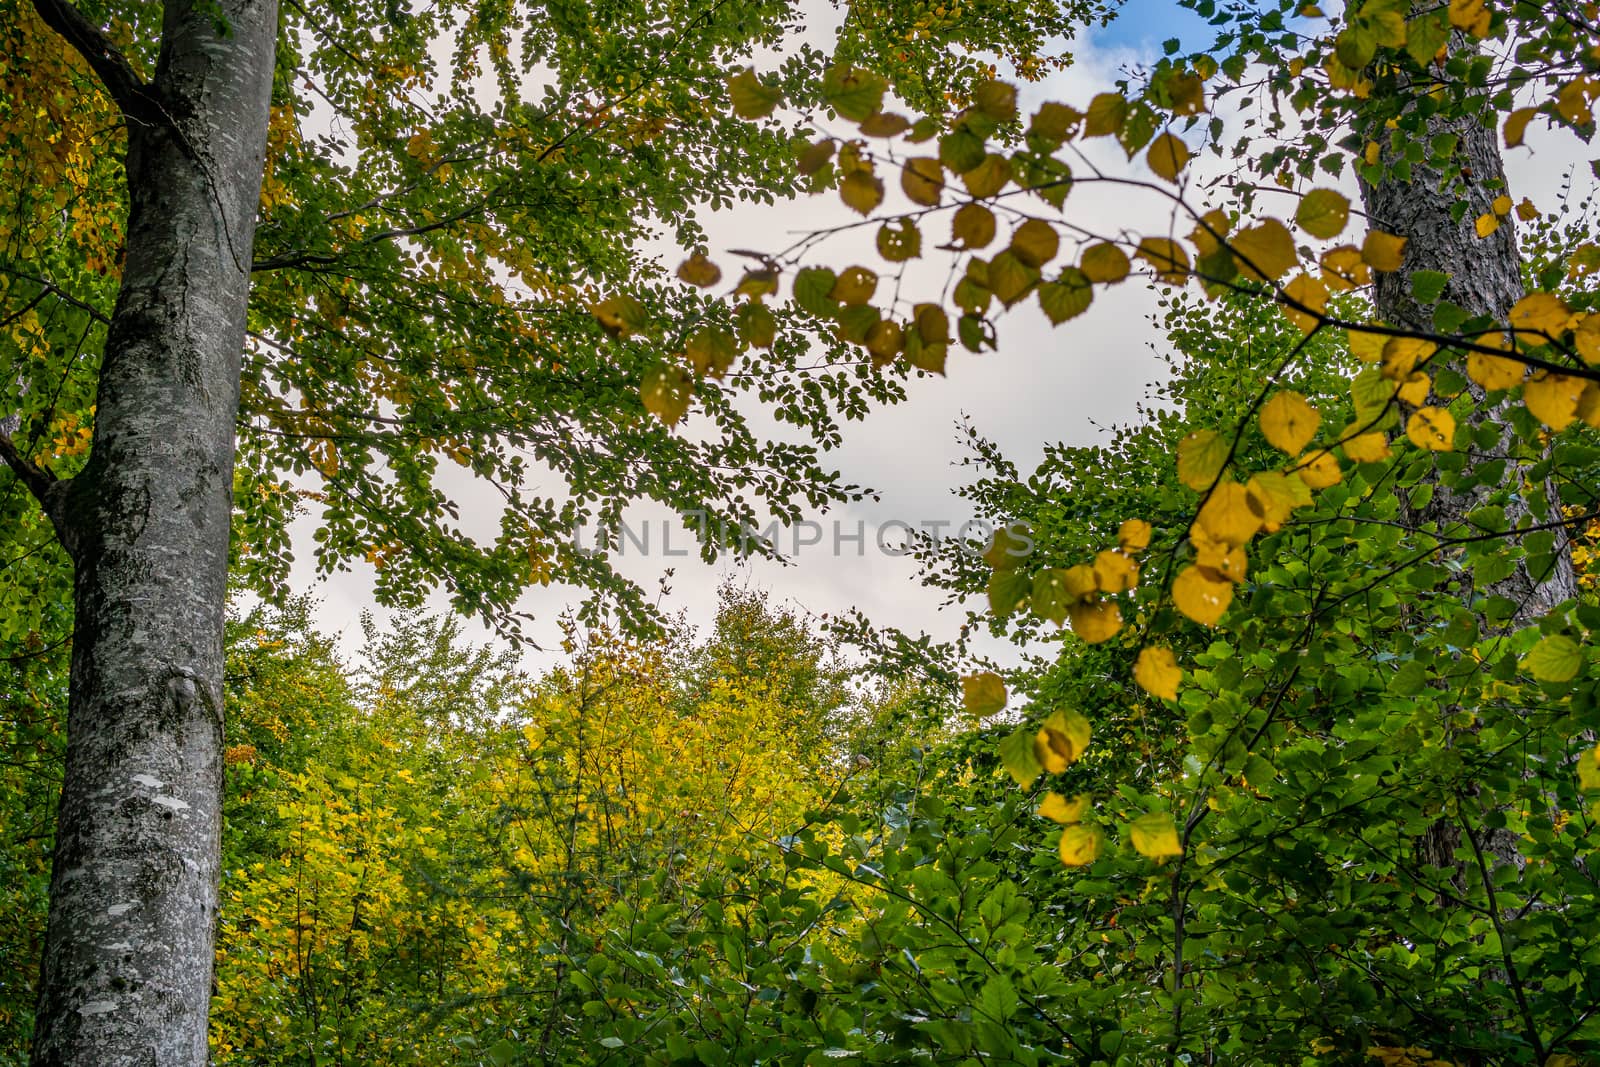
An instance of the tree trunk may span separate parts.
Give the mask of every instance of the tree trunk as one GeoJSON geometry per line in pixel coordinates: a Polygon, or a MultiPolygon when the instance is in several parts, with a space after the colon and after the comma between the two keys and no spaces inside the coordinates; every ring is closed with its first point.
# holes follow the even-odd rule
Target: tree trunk
{"type": "Polygon", "coordinates": [[[206,1063],[220,841],[223,634],[236,417],[254,225],[263,165],[278,22],[275,0],[169,0],[164,12],[161,51],[153,83],[141,83],[92,26],[58,0],[35,0],[41,15],[87,58],[126,114],[129,216],[122,283],[103,358],[91,457],[83,474],[41,493],[75,564],[75,623],[66,768],[60,808],[32,1063],[39,1067],[198,1067],[206,1063]]]}
{"type": "MultiPolygon", "coordinates": [[[[1458,137],[1453,169],[1444,173],[1424,163],[1412,163],[1409,181],[1390,176],[1376,184],[1361,181],[1363,203],[1374,227],[1408,238],[1400,271],[1375,274],[1374,301],[1378,319],[1397,326],[1428,331],[1434,329],[1430,308],[1419,305],[1412,294],[1412,276],[1419,270],[1439,271],[1449,276],[1441,299],[1455,304],[1472,316],[1486,315],[1504,324],[1513,305],[1525,295],[1513,222],[1508,215],[1486,239],[1477,236],[1474,223],[1507,188],[1496,126],[1485,127],[1477,118],[1433,117],[1415,137],[1427,144],[1444,134],[1458,137]],[[1467,208],[1457,220],[1451,207],[1465,199],[1467,208]]],[[[1558,551],[1550,574],[1531,574],[1523,561],[1511,575],[1489,587],[1489,592],[1509,598],[1518,607],[1507,627],[1517,630],[1546,614],[1554,606],[1576,595],[1576,578],[1569,551],[1558,551]]],[[[1407,523],[1414,531],[1442,531],[1463,519],[1488,492],[1456,493],[1438,484],[1428,504],[1420,509],[1405,508],[1407,523]]],[[[1442,817],[1417,842],[1417,857],[1423,864],[1454,871],[1458,888],[1464,884],[1466,869],[1456,852],[1465,841],[1463,828],[1454,818],[1442,817]]],[[[1473,841],[1499,865],[1522,863],[1517,836],[1507,830],[1486,830],[1475,833],[1473,841]]],[[[1511,453],[1516,443],[1502,406],[1488,405],[1484,389],[1471,385],[1474,407],[1468,424],[1501,423],[1503,451],[1511,453]]],[[[1536,525],[1561,520],[1560,503],[1554,485],[1545,485],[1550,512],[1532,515],[1520,497],[1505,509],[1513,529],[1526,520],[1536,525]]],[[[1383,127],[1362,131],[1382,146],[1381,161],[1386,169],[1399,158],[1383,127]]],[[[1459,579],[1464,593],[1473,590],[1470,572],[1459,579]]],[[[1452,47],[1470,47],[1466,39],[1457,33],[1452,47]]]]}

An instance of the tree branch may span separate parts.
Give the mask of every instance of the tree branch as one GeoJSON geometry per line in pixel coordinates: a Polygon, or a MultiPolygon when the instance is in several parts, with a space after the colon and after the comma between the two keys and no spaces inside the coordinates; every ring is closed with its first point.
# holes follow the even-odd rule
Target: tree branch
{"type": "Polygon", "coordinates": [[[57,538],[70,554],[74,554],[74,545],[66,519],[64,504],[64,492],[72,479],[60,479],[53,473],[35,464],[18,450],[8,434],[0,432],[0,457],[35,499],[55,530],[57,538]]]}
{"type": "Polygon", "coordinates": [[[148,86],[114,44],[68,0],[34,0],[34,7],[43,21],[54,30],[84,58],[126,117],[146,118],[150,109],[148,86]]]}

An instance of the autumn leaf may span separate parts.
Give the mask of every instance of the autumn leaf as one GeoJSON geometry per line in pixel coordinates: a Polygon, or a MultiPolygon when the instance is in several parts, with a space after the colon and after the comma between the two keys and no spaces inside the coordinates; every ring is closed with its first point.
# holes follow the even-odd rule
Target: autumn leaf
{"type": "Polygon", "coordinates": [[[1172,816],[1163,812],[1151,812],[1137,818],[1130,825],[1132,844],[1136,851],[1147,858],[1162,859],[1180,856],[1183,851],[1172,816]]]}
{"type": "Polygon", "coordinates": [[[1296,212],[1296,223],[1311,236],[1322,239],[1331,239],[1342,233],[1348,224],[1350,205],[1347,197],[1337,191],[1329,189],[1313,189],[1302,198],[1296,212]]]}
{"type": "Polygon", "coordinates": [[[1183,484],[1197,491],[1203,491],[1210,487],[1220,474],[1227,461],[1230,449],[1227,441],[1212,430],[1202,429],[1190,433],[1181,440],[1178,447],[1177,464],[1178,475],[1183,484]]]}
{"type": "Polygon", "coordinates": [[[1052,791],[1045,794],[1036,810],[1038,814],[1059,824],[1068,825],[1080,823],[1090,801],[1088,794],[1082,794],[1070,799],[1052,791]]]}
{"type": "Polygon", "coordinates": [[[936,206],[940,203],[944,186],[944,167],[938,159],[930,157],[915,157],[905,161],[901,173],[902,190],[913,203],[924,206],[936,206]]]}
{"type": "Polygon", "coordinates": [[[1091,283],[1116,283],[1126,278],[1130,270],[1130,262],[1123,250],[1114,244],[1102,242],[1094,245],[1085,250],[1078,266],[1091,283]]]}
{"type": "Polygon", "coordinates": [[[1406,430],[1407,437],[1418,447],[1433,451],[1450,451],[1453,447],[1455,420],[1447,410],[1434,407],[1423,407],[1413,412],[1407,421],[1406,430]]]}
{"type": "Polygon", "coordinates": [[[1058,774],[1082,757],[1091,740],[1092,732],[1089,721],[1076,711],[1057,711],[1047,718],[1035,736],[1034,751],[1040,765],[1047,773],[1058,774]]]}
{"type": "Polygon", "coordinates": [[[952,238],[968,249],[985,248],[993,239],[996,232],[996,223],[994,214],[987,206],[974,203],[968,203],[961,206],[955,213],[952,220],[952,238]]]}
{"type": "Polygon", "coordinates": [[[1587,383],[1580,378],[1541,371],[1524,385],[1523,399],[1528,411],[1552,430],[1559,432],[1576,420],[1580,399],[1587,383]]]}
{"type": "Polygon", "coordinates": [[[1148,646],[1141,650],[1134,667],[1134,677],[1137,684],[1148,693],[1164,700],[1176,700],[1182,672],[1171,649],[1161,646],[1148,646]]]}
{"type": "Polygon", "coordinates": [[[722,275],[719,267],[708,259],[700,252],[696,252],[681,264],[676,274],[679,278],[689,284],[704,288],[714,286],[720,280],[722,275]]]}
{"type": "Polygon", "coordinates": [[[1118,537],[1118,546],[1122,551],[1131,555],[1136,555],[1146,550],[1149,545],[1152,531],[1149,523],[1139,519],[1126,519],[1119,528],[1118,537]]]}
{"type": "Polygon", "coordinates": [[[1233,598],[1233,585],[1227,581],[1214,577],[1198,566],[1189,566],[1180,571],[1172,583],[1171,592],[1174,604],[1181,613],[1192,620],[1206,626],[1215,626],[1226,611],[1233,598]]]}
{"type": "Polygon", "coordinates": [[[1065,866],[1084,866],[1094,861],[1100,853],[1103,843],[1103,836],[1097,828],[1076,823],[1063,829],[1058,848],[1061,861],[1065,866]]]}
{"type": "Polygon", "coordinates": [[[782,99],[782,92],[761,82],[752,70],[747,69],[726,79],[734,114],[743,119],[753,120],[765,117],[771,113],[782,99]]]}
{"type": "Polygon", "coordinates": [[[1176,183],[1179,175],[1191,158],[1191,153],[1187,145],[1178,137],[1169,132],[1163,134],[1152,143],[1146,155],[1146,163],[1155,174],[1170,182],[1176,183]]]}
{"type": "Polygon", "coordinates": [[[1290,390],[1280,390],[1272,395],[1262,406],[1259,417],[1260,425],[1264,435],[1273,446],[1291,456],[1296,456],[1311,442],[1320,424],[1321,416],[1300,393],[1290,390]]]}
{"type": "Polygon", "coordinates": [[[1268,218],[1255,226],[1238,232],[1230,242],[1244,276],[1261,281],[1274,281],[1298,263],[1298,256],[1292,236],[1287,228],[1277,219],[1268,218]]]}
{"type": "Polygon", "coordinates": [[[974,675],[964,676],[961,680],[963,708],[975,718],[984,718],[1003,710],[1007,701],[1007,691],[1002,679],[994,672],[982,672],[974,675]]]}
{"type": "Polygon", "coordinates": [[[1402,265],[1407,239],[1378,230],[1370,230],[1364,240],[1361,250],[1362,260],[1374,270],[1385,272],[1398,271],[1402,265]]]}
{"type": "Polygon", "coordinates": [[[676,424],[687,412],[692,402],[693,390],[693,380],[686,370],[675,365],[661,364],[645,374],[641,381],[640,391],[645,408],[668,426],[676,424]]]}

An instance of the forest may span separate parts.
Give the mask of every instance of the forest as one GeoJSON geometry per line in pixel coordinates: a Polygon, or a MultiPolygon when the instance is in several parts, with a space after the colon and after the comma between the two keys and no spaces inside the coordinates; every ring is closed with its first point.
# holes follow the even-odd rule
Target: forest
{"type": "Polygon", "coordinates": [[[1599,3],[1551,0],[0,0],[0,1063],[49,1067],[983,1064],[1600,1066],[1600,314],[1599,3]]]}

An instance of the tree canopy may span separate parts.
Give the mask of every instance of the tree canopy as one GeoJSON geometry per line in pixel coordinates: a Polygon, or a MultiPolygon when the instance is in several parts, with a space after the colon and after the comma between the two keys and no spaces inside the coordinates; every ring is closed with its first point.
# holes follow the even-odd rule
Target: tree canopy
{"type": "Polygon", "coordinates": [[[7,901],[0,955],[45,958],[35,1014],[8,1000],[0,1024],[42,1064],[149,1056],[168,1062],[825,1062],[1579,1064],[1600,1055],[1588,853],[1600,775],[1594,651],[1600,256],[1588,200],[1520,200],[1501,166],[1537,126],[1588,143],[1600,90],[1600,20],[1591,6],[1491,0],[1183,3],[1218,30],[1081,100],[1028,103],[1018,90],[1066,61],[1061,37],[1107,12],[1096,4],[850,4],[828,49],[803,42],[805,10],[785,4],[353,6],[34,4],[5,10],[2,299],[5,604],[7,901]],[[851,621],[836,625],[892,683],[862,688],[808,621],[729,594],[710,641],[698,644],[568,532],[646,498],[695,518],[705,552],[766,546],[747,532],[864,494],[825,461],[843,426],[956,359],[1005,348],[1005,311],[1029,302],[1060,326],[1136,279],[1158,291],[1171,375],[1134,423],[1089,449],[1052,448],[1028,477],[974,426],[972,506],[999,531],[987,547],[924,541],[925,581],[978,604],[968,628],[1056,649],[1007,664],[851,621]],[[353,677],[296,607],[221,625],[227,575],[282,603],[293,514],[315,508],[319,566],[372,565],[384,600],[411,609],[434,584],[514,637],[521,590],[559,581],[602,594],[567,624],[569,665],[533,681],[493,652],[464,650],[452,623],[403,615],[353,677]],[[808,193],[837,196],[839,212],[787,247],[709,248],[704,211],[808,193]],[[1074,191],[1100,185],[1162,206],[1160,225],[1074,212],[1074,191]],[[870,264],[836,260],[834,237],[861,226],[877,236],[870,264]],[[221,905],[220,964],[207,1046],[211,927],[221,905]],[[800,444],[756,433],[757,408],[805,434],[800,444]],[[682,248],[676,272],[645,249],[652,237],[682,248]],[[1127,169],[1096,162],[1098,139],[1121,146],[1127,169]],[[493,531],[463,516],[489,498],[493,531]],[[39,814],[60,781],[60,823],[39,814]]]}

